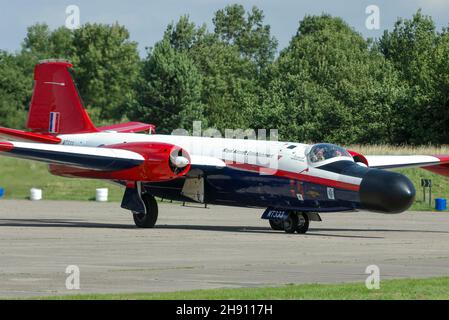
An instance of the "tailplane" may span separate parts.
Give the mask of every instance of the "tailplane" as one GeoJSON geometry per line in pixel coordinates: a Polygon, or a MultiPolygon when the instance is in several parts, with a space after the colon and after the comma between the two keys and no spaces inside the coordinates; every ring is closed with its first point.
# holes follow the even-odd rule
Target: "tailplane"
{"type": "Polygon", "coordinates": [[[93,124],[82,104],[81,100],[70,73],[68,69],[72,67],[71,63],[64,61],[44,61],[36,65],[34,72],[34,89],[27,122],[27,128],[34,132],[53,135],[96,132],[98,131],[93,124]]]}

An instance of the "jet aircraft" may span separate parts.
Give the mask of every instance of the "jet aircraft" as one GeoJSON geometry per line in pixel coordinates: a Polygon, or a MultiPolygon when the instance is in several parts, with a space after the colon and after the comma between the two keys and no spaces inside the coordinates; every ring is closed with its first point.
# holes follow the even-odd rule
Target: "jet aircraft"
{"type": "Polygon", "coordinates": [[[108,180],[123,186],[124,193],[121,207],[130,211],[137,227],[154,228],[158,217],[158,205],[155,197],[178,201],[231,206],[252,207],[265,209],[261,217],[268,220],[272,230],[283,230],[288,233],[307,233],[310,221],[321,221],[320,213],[361,210],[390,214],[403,212],[411,206],[415,197],[415,188],[407,177],[389,169],[409,167],[421,167],[432,172],[449,177],[449,155],[369,156],[328,143],[308,144],[292,142],[155,134],[155,125],[135,122],[99,127],[94,126],[83,105],[69,70],[73,66],[67,61],[46,60],[36,65],[34,75],[34,89],[26,125],[29,130],[25,131],[0,127],[0,155],[39,161],[49,164],[49,173],[59,176],[108,180]]]}

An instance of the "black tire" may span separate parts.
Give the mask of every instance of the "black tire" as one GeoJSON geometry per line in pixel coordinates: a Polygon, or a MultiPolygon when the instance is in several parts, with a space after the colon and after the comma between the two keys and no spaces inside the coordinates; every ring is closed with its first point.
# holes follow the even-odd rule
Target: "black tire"
{"type": "Polygon", "coordinates": [[[270,219],[269,222],[272,229],[273,230],[284,230],[283,223],[283,221],[278,219],[270,219]]]}
{"type": "Polygon", "coordinates": [[[136,226],[140,228],[152,228],[155,226],[158,216],[158,208],[157,203],[155,199],[152,195],[145,194],[141,196],[145,205],[147,213],[141,213],[133,211],[133,218],[136,226]]]}
{"type": "Polygon", "coordinates": [[[290,213],[287,219],[283,221],[283,228],[285,232],[291,234],[295,232],[297,228],[298,224],[298,217],[296,213],[290,213]]]}
{"type": "Polygon", "coordinates": [[[307,214],[302,213],[298,215],[298,222],[296,230],[296,232],[300,234],[304,234],[308,231],[309,227],[309,219],[307,214]]]}

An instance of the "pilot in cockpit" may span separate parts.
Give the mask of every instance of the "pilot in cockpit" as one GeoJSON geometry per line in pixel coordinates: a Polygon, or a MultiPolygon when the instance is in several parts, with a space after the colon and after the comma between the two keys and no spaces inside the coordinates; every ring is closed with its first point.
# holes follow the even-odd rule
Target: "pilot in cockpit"
{"type": "Polygon", "coordinates": [[[312,152],[311,157],[311,161],[313,162],[317,162],[325,160],[325,154],[324,156],[325,151],[324,148],[315,148],[312,152]]]}
{"type": "Polygon", "coordinates": [[[343,156],[342,152],[340,150],[336,149],[335,149],[333,153],[333,157],[339,157],[343,156]]]}
{"type": "Polygon", "coordinates": [[[314,146],[310,152],[310,162],[315,163],[329,159],[334,158],[346,156],[350,157],[349,156],[349,154],[342,148],[338,146],[330,144],[319,144],[314,146]]]}

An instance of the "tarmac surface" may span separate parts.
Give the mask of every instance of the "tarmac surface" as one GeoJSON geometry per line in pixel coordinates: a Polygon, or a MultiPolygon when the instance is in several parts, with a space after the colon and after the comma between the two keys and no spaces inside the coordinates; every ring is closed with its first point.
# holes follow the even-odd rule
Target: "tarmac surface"
{"type": "Polygon", "coordinates": [[[118,203],[0,200],[0,297],[28,297],[40,295],[62,295],[66,294],[171,291],[215,288],[272,286],[293,283],[317,283],[366,282],[366,266],[374,264],[380,268],[381,279],[449,275],[449,213],[405,213],[398,215],[385,215],[370,213],[336,213],[322,214],[323,222],[313,222],[307,235],[288,235],[281,231],[272,231],[265,220],[259,219],[263,210],[211,206],[206,209],[199,207],[183,207],[178,204],[160,203],[158,224],[156,229],[139,229],[134,226],[131,214],[120,208],[118,203]],[[80,269],[80,290],[66,289],[66,267],[74,264],[80,269]]]}

